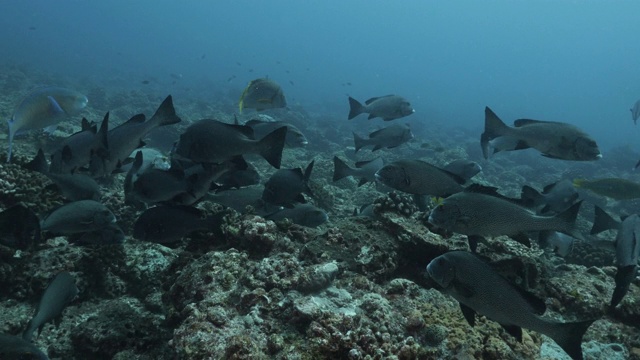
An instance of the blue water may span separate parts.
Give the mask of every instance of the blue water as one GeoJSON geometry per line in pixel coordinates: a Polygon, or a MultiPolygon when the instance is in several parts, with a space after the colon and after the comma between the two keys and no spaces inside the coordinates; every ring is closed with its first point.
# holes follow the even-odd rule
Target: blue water
{"type": "Polygon", "coordinates": [[[347,117],[347,93],[359,100],[392,92],[410,99],[417,113],[406,119],[418,130],[428,131],[431,124],[446,123],[482,132],[483,108],[488,105],[507,122],[522,117],[570,122],[592,134],[605,150],[614,145],[630,145],[637,151],[639,128],[632,123],[629,108],[640,96],[640,48],[635,37],[640,33],[640,1],[292,1],[44,1],[4,1],[1,12],[0,62],[23,64],[37,70],[124,88],[141,88],[145,79],[158,95],[190,96],[213,102],[225,91],[238,95],[249,80],[266,75],[282,84],[289,102],[319,112],[347,117]]]}

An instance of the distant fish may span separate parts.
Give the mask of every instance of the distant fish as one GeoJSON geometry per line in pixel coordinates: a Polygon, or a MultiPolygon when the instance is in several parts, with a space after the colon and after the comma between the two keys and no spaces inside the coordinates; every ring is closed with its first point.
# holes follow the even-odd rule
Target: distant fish
{"type": "Polygon", "coordinates": [[[140,82],[145,85],[146,85],[150,83],[150,81],[148,80],[144,80],[140,82]]]}
{"type": "Polygon", "coordinates": [[[245,108],[252,108],[261,111],[267,109],[286,107],[286,101],[282,89],[277,83],[270,79],[264,78],[261,78],[252,80],[244,90],[239,101],[239,110],[241,114],[245,108]]]}
{"type": "Polygon", "coordinates": [[[510,237],[526,246],[530,246],[530,241],[526,233],[534,231],[552,230],[562,232],[580,240],[584,239],[575,222],[581,203],[578,202],[562,213],[551,217],[537,215],[528,209],[518,204],[516,200],[504,197],[496,192],[494,188],[477,185],[472,185],[463,191],[447,197],[431,211],[428,222],[443,229],[462,234],[467,235],[471,250],[475,252],[478,241],[483,241],[485,237],[505,235],[510,237]]]}
{"type": "Polygon", "coordinates": [[[163,205],[150,208],[143,212],[134,223],[133,237],[139,240],[163,244],[175,242],[192,233],[202,231],[210,231],[219,228],[220,224],[215,222],[210,218],[205,217],[201,210],[188,206],[170,206],[163,205]]]}
{"type": "Polygon", "coordinates": [[[523,186],[521,193],[521,200],[529,206],[535,209],[540,214],[559,213],[566,210],[578,200],[579,196],[578,192],[569,180],[562,180],[545,186],[541,193],[527,185],[523,186]]]}
{"type": "Polygon", "coordinates": [[[41,220],[41,231],[48,231],[55,234],[69,235],[101,230],[114,225],[116,221],[114,214],[105,206],[101,203],[93,200],[82,200],[63,205],[53,210],[41,220]]]}
{"type": "Polygon", "coordinates": [[[446,197],[464,190],[463,185],[467,180],[421,160],[401,160],[389,163],[376,172],[375,176],[377,181],[396,190],[415,195],[427,195],[437,197],[446,197]]]}
{"type": "Polygon", "coordinates": [[[476,162],[470,160],[462,159],[459,160],[455,160],[449,163],[443,167],[443,171],[444,170],[457,175],[464,179],[469,180],[482,171],[482,167],[476,162]]]}
{"type": "Polygon", "coordinates": [[[485,107],[485,129],[481,136],[481,145],[484,157],[488,159],[490,155],[490,147],[493,147],[493,153],[501,151],[510,151],[533,148],[541,152],[543,156],[556,159],[579,161],[589,161],[596,160],[602,157],[596,141],[575,126],[565,123],[523,119],[514,120],[515,127],[508,127],[490,108],[485,107]]]}
{"type": "Polygon", "coordinates": [[[504,328],[506,332],[515,337],[518,341],[522,341],[522,328],[529,329],[546,335],[553,339],[573,360],[583,360],[581,345],[583,336],[594,320],[575,322],[561,322],[540,316],[547,310],[544,301],[516,287],[476,256],[464,251],[451,251],[435,258],[427,265],[427,271],[430,277],[442,288],[442,292],[451,296],[458,301],[464,317],[470,325],[474,326],[477,313],[497,322],[504,328]]]}
{"type": "Polygon", "coordinates": [[[266,121],[258,119],[248,120],[244,125],[251,127],[254,132],[254,139],[259,139],[265,136],[269,133],[281,127],[287,127],[287,133],[285,142],[288,147],[292,148],[303,147],[307,145],[308,141],[304,134],[294,125],[280,121],[266,121]]]}
{"type": "Polygon", "coordinates": [[[617,233],[615,241],[615,248],[617,272],[615,276],[615,288],[610,303],[611,308],[616,307],[622,300],[628,291],[631,283],[636,277],[637,272],[638,260],[640,256],[640,242],[637,241],[640,236],[640,217],[636,214],[630,215],[620,222],[614,219],[602,209],[595,205],[595,217],[592,229],[590,234],[596,234],[606,230],[615,229],[617,233]]]}
{"type": "Polygon", "coordinates": [[[328,214],[323,210],[310,204],[297,204],[291,208],[282,208],[270,214],[262,216],[266,219],[274,221],[281,221],[285,219],[289,219],[292,222],[298,225],[314,228],[328,221],[328,214]]]}
{"type": "Polygon", "coordinates": [[[369,115],[368,119],[372,119],[380,116],[384,121],[388,121],[404,117],[410,115],[415,112],[410,103],[405,98],[394,95],[385,95],[387,96],[376,97],[368,99],[364,105],[351,97],[349,97],[350,112],[349,111],[348,119],[350,120],[363,113],[368,113],[369,115]]]}
{"type": "Polygon", "coordinates": [[[637,100],[634,104],[632,108],[630,109],[633,121],[634,121],[634,124],[637,124],[637,121],[640,116],[640,100],[637,100]]]}
{"type": "Polygon", "coordinates": [[[56,124],[62,120],[65,115],[71,115],[81,110],[86,107],[88,100],[86,96],[76,91],[64,88],[56,87],[43,87],[35,90],[25,97],[16,108],[11,119],[8,120],[9,130],[9,146],[7,158],[7,162],[11,161],[13,139],[16,133],[31,130],[46,128],[56,124]]]}
{"type": "Polygon", "coordinates": [[[617,200],[628,200],[640,198],[640,184],[629,180],[618,178],[603,178],[601,179],[590,180],[582,179],[574,179],[573,184],[576,188],[580,188],[592,191],[597,194],[617,200]]]}
{"type": "Polygon", "coordinates": [[[351,167],[338,157],[334,155],[334,169],[333,180],[334,182],[346,177],[351,176],[359,179],[358,186],[362,186],[368,182],[375,182],[376,178],[375,173],[384,166],[383,160],[379,157],[372,160],[356,162],[355,169],[351,167]]]}
{"type": "Polygon", "coordinates": [[[33,344],[29,341],[24,340],[21,337],[3,334],[0,334],[0,359],[7,360],[49,360],[49,357],[33,344]]]}
{"type": "Polygon", "coordinates": [[[281,127],[271,132],[258,140],[254,138],[254,131],[250,126],[228,124],[212,119],[203,119],[193,123],[181,134],[174,153],[178,157],[200,163],[220,163],[240,155],[251,154],[259,154],[275,168],[279,168],[287,133],[287,127],[281,127]]]}
{"type": "Polygon", "coordinates": [[[363,138],[354,133],[353,134],[354,137],[355,151],[359,151],[362,147],[372,145],[374,146],[372,151],[376,151],[382,148],[396,148],[414,138],[410,128],[407,124],[394,124],[387,127],[375,131],[369,134],[368,139],[363,138]]]}
{"type": "Polygon", "coordinates": [[[28,324],[22,335],[23,339],[27,341],[32,341],[33,334],[37,329],[39,333],[46,323],[59,317],[65,308],[78,294],[78,288],[76,287],[75,278],[68,272],[64,271],[57,274],[50,282],[43,294],[36,312],[28,324]]]}
{"type": "Polygon", "coordinates": [[[309,187],[309,181],[314,164],[314,160],[308,164],[304,172],[301,168],[287,169],[280,169],[273,174],[265,184],[262,200],[271,204],[292,207],[295,202],[303,203],[306,202],[302,193],[313,196],[311,189],[309,187]]]}

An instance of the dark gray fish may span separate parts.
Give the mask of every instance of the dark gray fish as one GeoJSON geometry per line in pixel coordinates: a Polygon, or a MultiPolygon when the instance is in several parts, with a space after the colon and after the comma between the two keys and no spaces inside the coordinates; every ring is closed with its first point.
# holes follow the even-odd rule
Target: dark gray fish
{"type": "Polygon", "coordinates": [[[444,170],[457,175],[462,178],[466,179],[468,181],[480,172],[482,168],[478,163],[473,161],[464,159],[456,160],[449,163],[443,167],[443,171],[444,170]]]}
{"type": "Polygon", "coordinates": [[[372,150],[373,152],[382,148],[395,148],[411,140],[413,137],[410,127],[406,124],[394,124],[373,132],[370,134],[368,139],[362,138],[355,133],[353,133],[356,152],[363,147],[371,145],[374,146],[372,150]]]}
{"type": "Polygon", "coordinates": [[[280,121],[274,121],[272,122],[255,119],[247,121],[244,125],[251,127],[254,132],[254,139],[259,139],[264,137],[268,134],[281,127],[288,127],[285,143],[287,147],[294,148],[303,147],[307,145],[308,141],[304,134],[296,127],[294,125],[280,121]]]}
{"type": "Polygon", "coordinates": [[[212,190],[219,192],[255,185],[260,183],[260,175],[257,170],[253,165],[247,164],[247,169],[233,169],[225,173],[217,179],[212,186],[212,190]]]}
{"type": "Polygon", "coordinates": [[[121,228],[115,223],[96,231],[90,231],[82,233],[74,234],[69,235],[69,241],[78,245],[118,245],[123,243],[125,239],[125,235],[121,228]]]}
{"type": "Polygon", "coordinates": [[[100,200],[100,188],[98,184],[94,179],[87,175],[78,173],[51,173],[47,171],[48,166],[43,152],[41,148],[35,158],[25,167],[32,170],[39,172],[48,177],[53,183],[54,187],[67,199],[71,201],[86,200],[100,200]]]}
{"type": "Polygon", "coordinates": [[[281,87],[271,79],[263,78],[258,79],[252,80],[244,90],[239,101],[239,110],[241,114],[245,108],[252,108],[261,111],[266,109],[281,108],[286,107],[286,100],[281,87]]]}
{"type": "Polygon", "coordinates": [[[490,108],[485,107],[485,129],[481,136],[481,146],[485,159],[489,158],[490,146],[493,146],[493,153],[501,151],[510,151],[533,148],[541,152],[543,156],[558,159],[578,161],[590,161],[600,159],[602,155],[595,140],[575,126],[565,123],[523,119],[515,120],[513,128],[506,125],[490,108]]]}
{"type": "Polygon", "coordinates": [[[9,133],[9,146],[8,150],[7,161],[10,162],[12,154],[12,145],[14,136],[19,132],[44,128],[55,125],[67,116],[75,113],[86,107],[88,100],[86,96],[76,91],[59,87],[43,87],[33,91],[24,98],[17,106],[12,116],[8,121],[9,133]]]}
{"type": "Polygon", "coordinates": [[[97,177],[107,176],[115,171],[119,170],[127,158],[132,154],[135,149],[144,146],[143,138],[153,129],[159,127],[178,123],[182,120],[177,116],[174,108],[171,95],[169,95],[161,104],[151,118],[147,122],[145,116],[141,114],[136,115],[124,123],[108,131],[108,155],[97,154],[92,157],[89,168],[92,176],[97,177]]]}
{"type": "Polygon", "coordinates": [[[35,244],[40,243],[41,239],[40,228],[40,222],[36,214],[22,204],[18,204],[0,212],[0,244],[13,248],[22,250],[26,250],[35,244]]]}
{"type": "Polygon", "coordinates": [[[462,251],[451,251],[435,258],[427,266],[427,271],[430,277],[442,287],[442,292],[451,296],[459,302],[464,317],[472,327],[475,323],[475,317],[477,313],[497,322],[510,334],[522,342],[522,328],[529,329],[548,336],[552,339],[574,360],[583,360],[581,345],[583,336],[594,320],[565,323],[541,317],[547,308],[543,301],[515,287],[476,256],[470,253],[462,251]]]}
{"type": "Polygon", "coordinates": [[[471,249],[475,251],[477,243],[487,237],[506,235],[527,246],[531,245],[526,232],[550,230],[562,232],[580,240],[584,239],[576,226],[575,222],[581,203],[576,203],[564,212],[552,217],[538,215],[517,203],[517,199],[510,199],[500,195],[493,188],[489,188],[478,185],[473,185],[464,191],[447,197],[430,212],[429,223],[446,230],[466,235],[468,236],[471,249]]]}
{"type": "Polygon", "coordinates": [[[405,98],[394,95],[387,95],[385,96],[371,98],[366,101],[364,105],[351,97],[349,97],[350,112],[349,111],[348,119],[350,120],[363,113],[368,113],[369,115],[368,119],[372,119],[380,116],[384,121],[388,121],[404,117],[410,115],[415,112],[410,103],[405,98]]]}
{"type": "MultiPolygon", "coordinates": [[[[323,210],[310,204],[297,204],[291,208],[282,208],[279,210],[266,215],[261,215],[266,219],[274,221],[281,221],[285,219],[289,219],[292,222],[299,225],[309,227],[316,227],[328,221],[328,214],[323,210]]],[[[260,212],[257,213],[261,216],[260,212]]]]}
{"type": "Polygon", "coordinates": [[[101,203],[93,200],[81,200],[63,205],[53,210],[41,221],[40,225],[42,231],[47,231],[56,234],[66,235],[98,231],[112,226],[116,221],[114,214],[105,206],[101,203]]]}
{"type": "Polygon", "coordinates": [[[75,278],[68,272],[64,271],[57,274],[50,282],[42,296],[36,312],[28,324],[21,337],[27,341],[32,341],[33,334],[36,330],[41,331],[43,326],[48,322],[60,316],[65,308],[78,294],[78,288],[76,287],[75,278]]]}
{"type": "MultiPolygon", "coordinates": [[[[213,194],[210,193],[205,196],[204,200],[223,205],[241,213],[245,212],[246,208],[250,206],[255,209],[259,208],[263,209],[265,206],[264,202],[261,198],[263,190],[262,187],[256,186],[252,186],[234,190],[230,190],[213,194]]],[[[274,208],[272,212],[276,210],[278,208],[274,208]]]]}
{"type": "Polygon", "coordinates": [[[306,202],[302,193],[313,196],[312,192],[308,185],[315,161],[312,161],[303,172],[301,168],[289,169],[280,169],[273,174],[266,183],[264,191],[261,199],[270,204],[286,206],[291,207],[296,202],[302,203],[306,202]]]}
{"type": "Polygon", "coordinates": [[[640,100],[637,100],[634,104],[632,108],[630,109],[633,121],[634,121],[634,124],[637,124],[637,121],[640,116],[640,100]]]}
{"type": "Polygon", "coordinates": [[[367,161],[362,161],[355,163],[356,168],[352,168],[339,158],[334,155],[334,169],[333,180],[334,182],[346,177],[351,176],[359,179],[358,186],[362,186],[368,182],[375,182],[376,178],[375,173],[384,166],[382,158],[377,158],[367,161]]]}
{"type": "Polygon", "coordinates": [[[528,207],[535,209],[539,214],[560,213],[566,210],[577,201],[578,201],[579,195],[577,191],[569,180],[562,180],[545,186],[541,193],[529,186],[525,185],[521,191],[521,198],[528,207]]]}
{"type": "Polygon", "coordinates": [[[237,156],[248,154],[259,154],[275,168],[279,168],[288,128],[282,127],[275,130],[259,140],[254,140],[253,130],[250,126],[226,124],[216,120],[205,119],[196,122],[189,126],[181,136],[174,153],[179,157],[199,163],[220,163],[237,156]]]}
{"type": "Polygon", "coordinates": [[[91,160],[92,156],[107,156],[108,152],[108,139],[107,135],[108,131],[109,113],[107,112],[104,117],[99,129],[94,125],[83,118],[81,131],[75,133],[64,139],[53,152],[51,156],[51,164],[49,168],[49,172],[62,174],[71,173],[89,164],[91,160]]]}
{"type": "Polygon", "coordinates": [[[636,214],[630,215],[620,222],[614,219],[598,206],[595,206],[595,217],[592,229],[590,234],[596,234],[606,230],[615,229],[617,232],[615,243],[616,262],[617,270],[615,277],[616,286],[614,290],[610,304],[611,309],[616,307],[622,300],[628,291],[631,283],[636,277],[638,260],[640,256],[640,217],[636,214]]]}
{"type": "Polygon", "coordinates": [[[204,231],[210,231],[219,228],[220,224],[213,221],[209,218],[205,217],[201,210],[188,206],[170,206],[162,205],[154,207],[148,209],[139,216],[134,225],[133,233],[133,237],[140,240],[163,244],[179,241],[184,237],[195,232],[204,231]]]}
{"type": "Polygon", "coordinates": [[[7,360],[49,360],[48,356],[44,353],[32,343],[21,338],[21,337],[3,334],[0,334],[0,359],[7,360]]]}
{"type": "Polygon", "coordinates": [[[462,191],[465,179],[446,171],[426,162],[419,160],[399,160],[386,165],[376,172],[375,176],[377,181],[396,190],[417,195],[428,195],[438,197],[445,197],[462,191]]]}

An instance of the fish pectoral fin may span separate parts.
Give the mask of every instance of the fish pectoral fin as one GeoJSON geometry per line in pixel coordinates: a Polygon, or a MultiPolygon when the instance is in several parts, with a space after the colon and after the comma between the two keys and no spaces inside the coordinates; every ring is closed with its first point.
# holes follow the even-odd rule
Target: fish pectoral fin
{"type": "Polygon", "coordinates": [[[520,342],[522,342],[522,331],[521,327],[514,325],[499,324],[504,328],[506,332],[513,336],[520,342]]]}
{"type": "Polygon", "coordinates": [[[459,303],[463,315],[469,324],[472,328],[475,324],[475,317],[476,313],[473,309],[462,303],[459,303]]]}
{"type": "Polygon", "coordinates": [[[475,295],[475,292],[472,287],[466,284],[456,280],[452,282],[452,285],[456,293],[466,298],[470,298],[475,295]]]}

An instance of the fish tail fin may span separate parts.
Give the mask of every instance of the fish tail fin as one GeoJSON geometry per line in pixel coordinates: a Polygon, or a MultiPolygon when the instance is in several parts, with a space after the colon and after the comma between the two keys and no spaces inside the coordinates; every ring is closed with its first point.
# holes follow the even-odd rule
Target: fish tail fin
{"type": "Polygon", "coordinates": [[[311,161],[306,168],[304,174],[304,181],[307,182],[311,179],[310,178],[314,165],[315,161],[311,161]]]}
{"type": "Polygon", "coordinates": [[[348,176],[353,175],[352,174],[354,170],[338,157],[334,155],[334,169],[333,180],[334,182],[344,178],[348,176]]]}
{"type": "Polygon", "coordinates": [[[280,168],[282,153],[284,147],[288,128],[284,126],[269,133],[258,142],[259,154],[270,164],[277,169],[280,168]]]}
{"type": "Polygon", "coordinates": [[[174,124],[180,122],[181,118],[176,115],[175,109],[172,100],[172,96],[168,95],[158,108],[152,117],[149,121],[153,122],[157,122],[157,126],[161,126],[174,124]]]}
{"type": "Polygon", "coordinates": [[[576,222],[577,217],[582,201],[578,201],[566,210],[563,212],[555,216],[555,218],[562,222],[562,226],[565,230],[560,231],[575,238],[583,241],[585,240],[583,235],[577,227],[576,222]]]}
{"type": "Polygon", "coordinates": [[[350,109],[348,117],[349,121],[350,120],[359,115],[365,112],[365,107],[359,102],[353,98],[349,96],[349,103],[350,109]]]}
{"type": "Polygon", "coordinates": [[[488,107],[485,107],[485,127],[484,131],[481,135],[481,145],[483,153],[484,158],[488,160],[489,154],[489,142],[494,139],[505,135],[509,131],[509,127],[488,107]]]}
{"type": "Polygon", "coordinates": [[[368,145],[368,143],[367,139],[361,137],[354,132],[353,134],[354,140],[355,152],[357,152],[363,147],[368,145]]]}
{"type": "Polygon", "coordinates": [[[618,222],[614,219],[607,213],[603,209],[596,205],[594,207],[594,220],[592,228],[590,232],[592,235],[600,233],[607,230],[614,229],[618,227],[618,222]]]}
{"type": "Polygon", "coordinates": [[[627,266],[619,266],[616,273],[615,278],[615,284],[616,284],[610,303],[610,308],[612,309],[616,307],[622,300],[628,291],[631,283],[636,276],[636,265],[629,265],[627,266]]]}
{"type": "Polygon", "coordinates": [[[523,206],[532,207],[536,207],[543,203],[544,199],[543,195],[535,189],[527,185],[523,185],[521,192],[521,198],[523,206]]]}
{"type": "Polygon", "coordinates": [[[592,319],[590,320],[555,324],[546,335],[550,336],[573,360],[583,360],[583,355],[581,346],[583,337],[587,330],[596,319],[592,319]]]}

